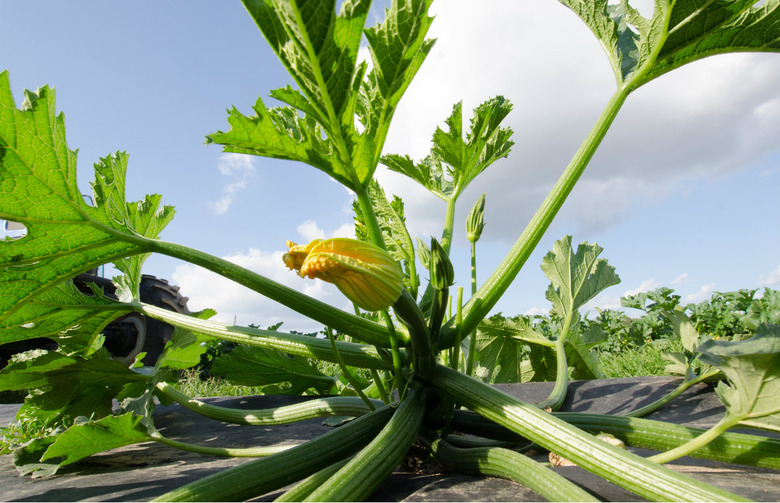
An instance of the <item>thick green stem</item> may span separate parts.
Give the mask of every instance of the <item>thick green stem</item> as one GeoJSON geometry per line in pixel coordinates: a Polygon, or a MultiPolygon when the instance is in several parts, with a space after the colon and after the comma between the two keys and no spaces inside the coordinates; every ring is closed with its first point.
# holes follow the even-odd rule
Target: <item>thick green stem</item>
{"type": "Polygon", "coordinates": [[[200,454],[225,457],[266,457],[283,452],[296,446],[294,445],[288,445],[257,447],[243,448],[232,448],[212,447],[202,446],[174,440],[163,436],[155,431],[150,436],[151,439],[159,443],[175,448],[200,454]]]}
{"type": "MultiPolygon", "coordinates": [[[[587,431],[594,433],[609,433],[622,440],[628,445],[635,447],[663,451],[674,449],[704,434],[707,430],[660,421],[631,417],[594,414],[572,413],[555,413],[558,417],[587,431]]],[[[686,455],[698,458],[765,468],[776,470],[780,470],[780,440],[761,436],[730,432],[725,432],[705,445],[699,447],[686,455]]]]}
{"type": "Polygon", "coordinates": [[[710,371],[703,374],[693,379],[685,380],[672,391],[663,397],[639,409],[632,411],[625,415],[632,417],[642,417],[655,411],[673,400],[690,387],[706,380],[721,372],[716,367],[710,371]]]}
{"type": "Polygon", "coordinates": [[[386,251],[386,247],[380,226],[379,224],[371,201],[367,191],[365,189],[356,191],[357,200],[363,216],[364,223],[368,231],[370,242],[386,251]]]}
{"type": "MultiPolygon", "coordinates": [[[[328,341],[312,337],[237,326],[232,326],[173,312],[166,309],[146,304],[140,304],[135,308],[140,312],[156,319],[199,333],[242,344],[247,344],[276,350],[291,354],[337,363],[337,359],[328,341]]],[[[348,365],[372,369],[390,369],[390,365],[381,358],[376,348],[365,345],[338,341],[340,355],[348,365]]]]}
{"type": "Polygon", "coordinates": [[[394,305],[394,309],[396,314],[409,330],[410,337],[413,354],[413,360],[415,367],[414,371],[416,375],[421,376],[426,375],[433,369],[436,364],[436,356],[433,350],[430,339],[430,334],[424,317],[417,304],[408,292],[404,290],[401,296],[394,305]]]}
{"type": "Polygon", "coordinates": [[[343,467],[326,481],[316,490],[306,497],[306,501],[364,501],[385,478],[393,471],[416,438],[421,426],[426,409],[427,391],[423,388],[417,387],[411,389],[407,396],[402,400],[393,416],[378,435],[363,449],[343,467]]]}
{"type": "MultiPolygon", "coordinates": [[[[236,424],[255,425],[273,425],[286,424],[315,418],[333,416],[360,416],[372,411],[359,397],[333,397],[310,400],[306,402],[269,409],[239,409],[217,406],[189,397],[172,386],[164,382],[160,382],[155,386],[169,398],[190,410],[205,417],[220,421],[236,424]]],[[[375,400],[373,405],[377,407],[383,404],[375,400]]]]}
{"type": "Polygon", "coordinates": [[[462,473],[495,476],[510,479],[522,484],[535,491],[548,501],[600,501],[591,494],[549,468],[520,453],[500,447],[465,448],[457,448],[439,439],[430,444],[435,457],[444,464],[462,473]]]}
{"type": "Polygon", "coordinates": [[[444,224],[441,241],[441,245],[445,252],[449,255],[451,248],[454,225],[456,200],[458,196],[454,195],[447,199],[447,203],[444,224]]]}
{"type": "MultiPolygon", "coordinates": [[[[559,412],[552,415],[593,434],[606,433],[612,435],[633,447],[662,451],[673,449],[704,433],[704,429],[660,421],[633,417],[571,412],[559,412]]],[[[687,454],[693,457],[731,463],[762,467],[776,470],[780,469],[780,440],[761,436],[730,432],[726,432],[707,444],[687,454]]],[[[454,438],[468,438],[469,434],[514,444],[523,443],[524,447],[532,445],[524,437],[479,415],[472,411],[456,409],[452,423],[453,430],[468,435],[454,438]]]]}
{"type": "Polygon", "coordinates": [[[384,426],[394,414],[395,410],[392,406],[386,406],[328,432],[317,438],[274,455],[246,463],[236,467],[207,476],[158,497],[155,501],[240,501],[254,498],[298,481],[354,453],[368,443],[384,426]]]}
{"type": "MultiPolygon", "coordinates": [[[[501,263],[464,307],[463,331],[472,332],[491,310],[511,284],[545,233],[590,161],[631,90],[628,86],[621,86],[612,96],[593,127],[564,172],[551,190],[534,216],[501,263]]],[[[449,320],[436,346],[440,349],[449,348],[454,342],[454,320],[449,320]]]]}
{"type": "Polygon", "coordinates": [[[661,464],[669,462],[691,453],[701,448],[717,438],[722,434],[739,422],[739,418],[735,418],[727,415],[724,418],[711,428],[682,445],[668,451],[649,457],[648,460],[661,464]]]}
{"type": "Polygon", "coordinates": [[[174,257],[205,268],[274,300],[310,318],[366,343],[381,347],[389,347],[386,327],[366,319],[340,310],[308,296],[231,262],[179,244],[162,241],[150,241],[148,245],[151,251],[174,257]]]}
{"type": "Polygon", "coordinates": [[[570,460],[585,469],[645,498],[656,500],[732,501],[745,499],[673,471],[609,444],[537,408],[486,384],[439,365],[428,381],[437,389],[453,400],[471,409],[489,419],[570,460]]]}
{"type": "Polygon", "coordinates": [[[567,316],[558,338],[555,343],[556,361],[556,379],[555,384],[548,398],[543,402],[537,405],[541,408],[548,408],[552,411],[558,411],[565,401],[568,389],[568,362],[565,347],[566,340],[569,334],[574,312],[570,310],[567,316]]]}
{"type": "Polygon", "coordinates": [[[463,333],[461,329],[462,325],[462,313],[463,291],[463,287],[458,287],[458,290],[456,306],[457,309],[456,314],[456,329],[457,327],[456,343],[453,347],[450,365],[454,370],[458,370],[460,366],[460,351],[463,333]]]}

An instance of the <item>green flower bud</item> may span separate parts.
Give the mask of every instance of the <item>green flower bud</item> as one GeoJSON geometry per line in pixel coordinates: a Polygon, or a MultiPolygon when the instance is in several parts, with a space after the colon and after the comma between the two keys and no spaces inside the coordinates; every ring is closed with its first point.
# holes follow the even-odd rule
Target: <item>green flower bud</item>
{"type": "Polygon", "coordinates": [[[454,284],[454,270],[451,262],[447,254],[436,239],[432,237],[430,251],[430,267],[431,285],[438,290],[443,290],[454,284]]]}
{"type": "Polygon", "coordinates": [[[467,239],[472,243],[476,243],[480,237],[484,227],[484,223],[485,193],[482,193],[471,210],[466,220],[466,231],[467,239]]]}

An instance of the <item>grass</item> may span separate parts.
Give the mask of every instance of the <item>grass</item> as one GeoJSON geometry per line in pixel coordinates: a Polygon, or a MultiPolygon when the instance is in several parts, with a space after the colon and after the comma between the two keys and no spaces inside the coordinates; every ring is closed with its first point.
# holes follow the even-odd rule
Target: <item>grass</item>
{"type": "Polygon", "coordinates": [[[219,379],[212,377],[205,379],[201,379],[197,370],[193,369],[188,369],[183,372],[181,377],[176,386],[178,390],[187,395],[194,398],[221,396],[245,396],[262,394],[262,387],[257,387],[233,385],[223,379],[219,379]]]}
{"type": "Polygon", "coordinates": [[[663,359],[663,354],[669,352],[682,352],[682,345],[680,341],[660,340],[646,344],[639,347],[616,353],[602,353],[599,360],[602,371],[607,378],[652,376],[670,375],[665,369],[669,362],[663,359]]]}

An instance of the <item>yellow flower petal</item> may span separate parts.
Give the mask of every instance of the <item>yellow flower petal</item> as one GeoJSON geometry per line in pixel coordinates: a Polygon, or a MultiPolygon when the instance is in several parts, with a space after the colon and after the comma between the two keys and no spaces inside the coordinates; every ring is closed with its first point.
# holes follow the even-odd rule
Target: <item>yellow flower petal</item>
{"type": "Polygon", "coordinates": [[[385,309],[394,303],[400,295],[403,287],[403,275],[397,263],[387,252],[372,244],[348,238],[334,238],[325,240],[316,240],[304,246],[287,241],[288,251],[283,258],[289,269],[295,269],[303,277],[316,278],[335,284],[344,295],[361,308],[368,311],[376,311],[385,309]]]}

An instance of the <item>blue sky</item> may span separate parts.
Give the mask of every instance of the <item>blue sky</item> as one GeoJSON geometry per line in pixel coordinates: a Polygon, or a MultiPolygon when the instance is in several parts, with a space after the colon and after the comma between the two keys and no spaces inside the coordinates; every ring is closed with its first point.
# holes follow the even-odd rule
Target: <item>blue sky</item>
{"type": "MultiPolygon", "coordinates": [[[[0,11],[0,68],[8,70],[17,104],[22,104],[22,91],[48,84],[57,90],[57,108],[65,112],[68,144],[79,151],[80,186],[88,193],[92,162],[119,149],[129,152],[128,199],[136,200],[146,193],[161,193],[178,213],[161,237],[233,260],[347,310],[348,304],[332,286],[298,278],[280,263],[285,241],[345,234],[351,226],[351,194],[316,169],[288,162],[223,154],[217,146],[203,144],[205,134],[227,128],[226,109],[234,105],[247,114],[257,97],[291,82],[239,1],[104,2],[75,0],[68,2],[4,2],[0,11]]],[[[602,294],[594,305],[614,308],[623,294],[669,285],[688,302],[706,300],[712,292],[780,285],[780,54],[716,56],[687,66],[638,90],[631,97],[553,226],[497,309],[511,315],[549,309],[544,293],[548,283],[538,264],[557,238],[572,233],[576,242],[598,242],[623,281],[602,294]]],[[[579,145],[615,87],[611,71],[596,39],[573,14],[553,0],[479,2],[438,0],[432,9],[436,16],[430,35],[439,39],[398,109],[384,152],[422,157],[429,151],[431,134],[461,99],[465,112],[498,93],[515,103],[508,120],[516,143],[509,157],[495,164],[463,194],[457,215],[453,257],[460,284],[468,289],[468,255],[462,221],[481,191],[487,193],[486,230],[478,246],[479,276],[486,277],[508,250],[579,145]]],[[[265,326],[284,320],[286,329],[317,329],[283,307],[173,259],[154,256],[144,271],[179,283],[193,308],[214,307],[222,320],[265,326]]],[[[395,174],[379,171],[385,190],[405,198],[411,233],[425,239],[440,232],[444,204],[395,174]]],[[[370,25],[381,15],[381,1],[373,8],[370,25]]]]}

